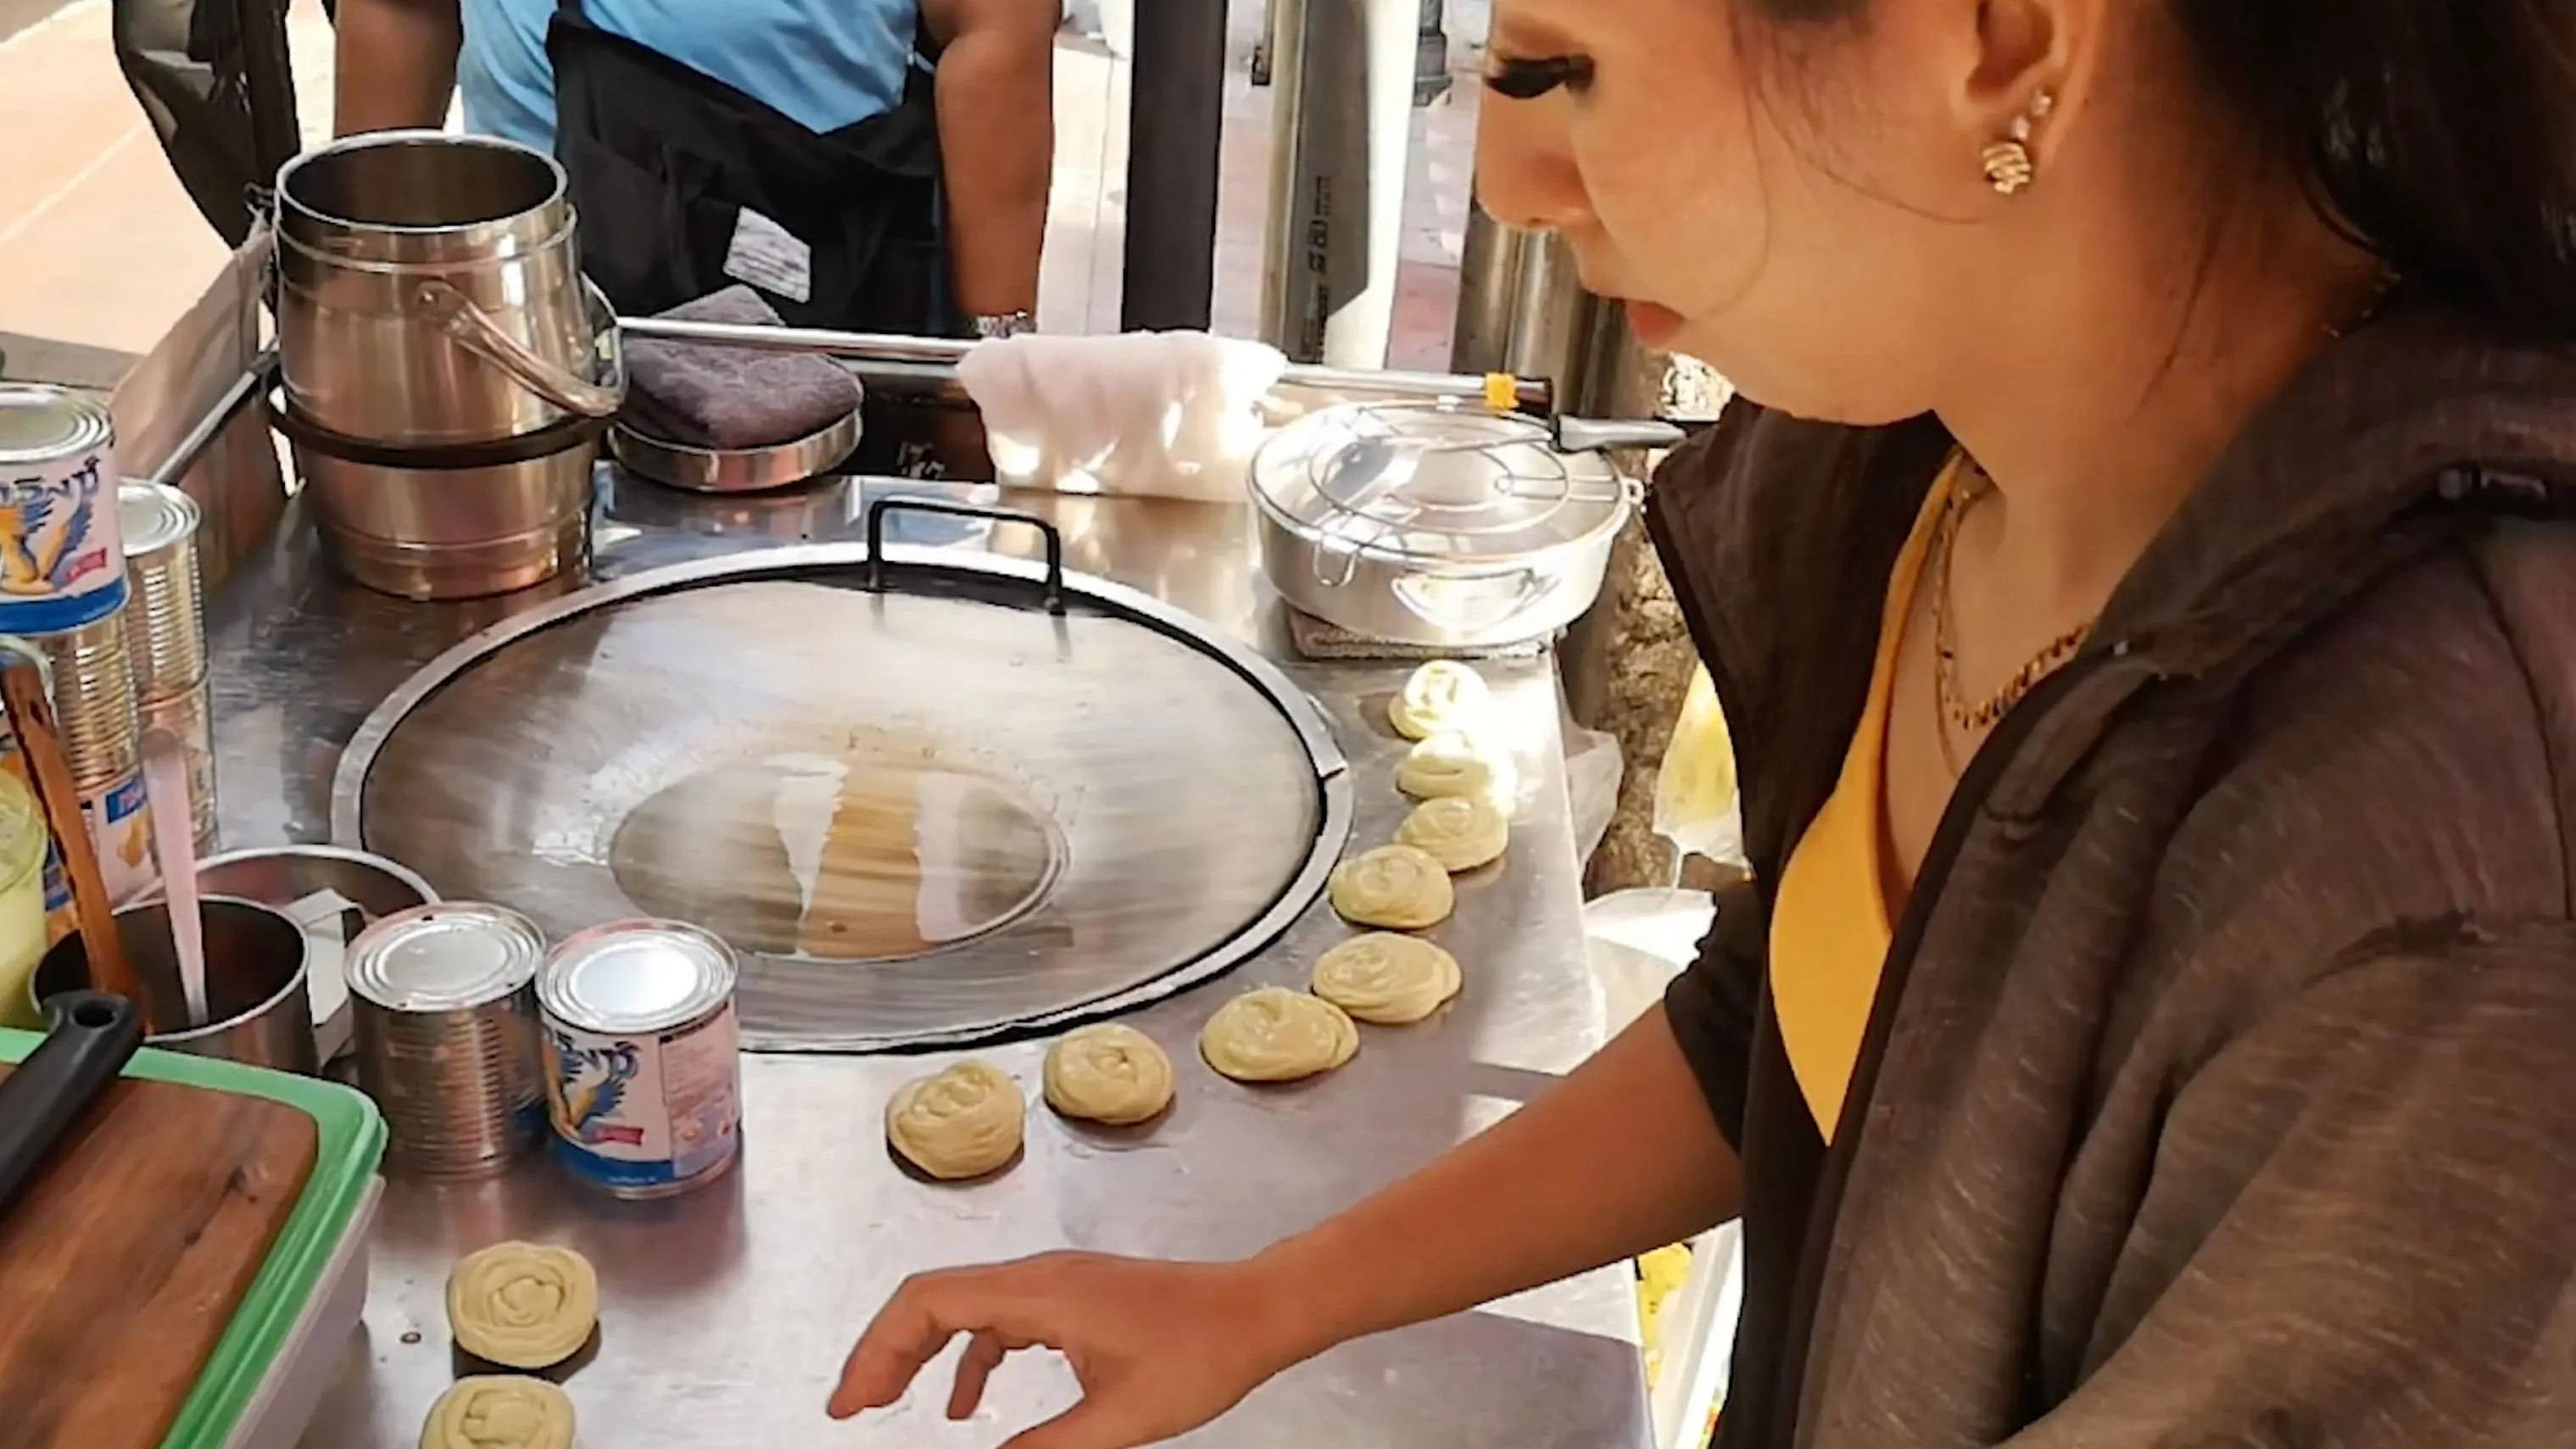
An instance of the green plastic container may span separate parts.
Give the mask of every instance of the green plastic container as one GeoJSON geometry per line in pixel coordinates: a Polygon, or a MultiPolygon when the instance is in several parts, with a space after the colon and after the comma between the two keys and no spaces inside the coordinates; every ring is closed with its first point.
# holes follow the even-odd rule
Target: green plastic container
{"type": "MultiPolygon", "coordinates": [[[[220,1449],[242,1416],[346,1232],[382,1157],[387,1132],[375,1105],[361,1093],[335,1083],[148,1048],[137,1053],[124,1076],[261,1097],[298,1109],[317,1123],[318,1147],[314,1169],[253,1283],[162,1443],[162,1449],[220,1449]]],[[[16,1064],[43,1039],[39,1033],[0,1028],[0,1062],[16,1064]]]]}

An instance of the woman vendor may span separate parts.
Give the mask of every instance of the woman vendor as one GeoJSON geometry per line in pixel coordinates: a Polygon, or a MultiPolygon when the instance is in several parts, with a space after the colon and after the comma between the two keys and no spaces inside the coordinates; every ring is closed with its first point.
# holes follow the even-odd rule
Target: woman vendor
{"type": "Polygon", "coordinates": [[[1242,1262],[1182,1264],[1071,1253],[918,1276],[885,1305],[852,1352],[832,1413],[886,1406],[953,1336],[970,1335],[951,1409],[965,1413],[1004,1354],[1042,1344],[1069,1358],[1085,1396],[1016,1449],[1124,1449],[1207,1422],[1280,1369],[1347,1339],[1454,1312],[1743,1218],[1749,1278],[1721,1439],[1726,1446],[2455,1449],[2576,1442],[2576,445],[2576,0],[1496,0],[1478,178],[1496,217],[1564,237],[1647,343],[1705,357],[1742,390],[1726,420],[1662,470],[1650,519],[1737,742],[1753,875],[1664,1003],[1542,1099],[1380,1195],[1242,1262]]]}

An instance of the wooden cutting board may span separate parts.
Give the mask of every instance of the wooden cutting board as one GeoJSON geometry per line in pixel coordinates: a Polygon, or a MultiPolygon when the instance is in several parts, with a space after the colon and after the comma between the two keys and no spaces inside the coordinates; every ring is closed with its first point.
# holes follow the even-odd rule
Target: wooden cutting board
{"type": "Polygon", "coordinates": [[[157,1449],[239,1305],[315,1166],[319,1131],[309,1115],[264,1098],[121,1078],[58,1146],[36,1183],[0,1220],[0,1449],[157,1449]]]}

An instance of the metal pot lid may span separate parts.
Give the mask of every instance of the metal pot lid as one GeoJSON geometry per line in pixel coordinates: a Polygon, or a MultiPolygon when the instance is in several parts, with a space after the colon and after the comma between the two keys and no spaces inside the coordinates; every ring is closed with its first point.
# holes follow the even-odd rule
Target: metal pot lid
{"type": "Polygon", "coordinates": [[[1625,518],[1629,496],[1610,462],[1597,454],[1565,454],[1553,448],[1547,427],[1531,418],[1442,404],[1361,404],[1322,409],[1280,428],[1255,456],[1252,491],[1265,510],[1303,536],[1336,551],[1379,554],[1422,563],[1508,563],[1615,528],[1625,518]]]}
{"type": "MultiPolygon", "coordinates": [[[[595,587],[495,628],[434,663],[362,726],[334,784],[334,835],[409,864],[449,897],[494,901],[527,914],[557,940],[603,922],[646,915],[704,926],[742,953],[739,1005],[747,1044],[759,1049],[861,1051],[958,1044],[1038,1031],[1144,1004],[1217,974],[1267,944],[1315,898],[1349,828],[1349,787],[1320,711],[1271,666],[1149,599],[1102,582],[1065,575],[1062,614],[1036,606],[1027,562],[977,554],[887,572],[918,589],[868,592],[855,546],[822,544],[685,564],[595,587]]],[[[889,547],[890,557],[942,558],[940,551],[889,547]]]]}

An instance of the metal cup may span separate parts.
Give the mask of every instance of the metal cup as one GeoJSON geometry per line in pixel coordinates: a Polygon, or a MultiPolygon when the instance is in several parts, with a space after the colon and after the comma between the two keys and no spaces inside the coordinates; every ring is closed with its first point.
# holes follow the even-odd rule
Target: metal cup
{"type": "MultiPolygon", "coordinates": [[[[347,944],[373,920],[440,899],[425,880],[399,863],[361,851],[326,845],[289,845],[247,848],[199,859],[197,877],[200,895],[238,897],[280,911],[303,926],[308,940],[308,993],[314,1009],[317,1053],[325,1063],[337,1057],[350,1044],[352,1025],[342,957],[347,944]]],[[[159,899],[162,891],[157,883],[137,898],[145,903],[159,899]]]]}
{"type": "MultiPolygon", "coordinates": [[[[271,908],[233,897],[207,896],[201,902],[210,1022],[188,1027],[167,906],[157,902],[126,907],[114,918],[125,948],[148,997],[147,1046],[306,1075],[319,1072],[309,997],[306,933],[293,919],[271,908]]],[[[51,995],[89,988],[90,976],[82,940],[76,933],[55,944],[40,961],[29,987],[38,1007],[51,995]]]]}

